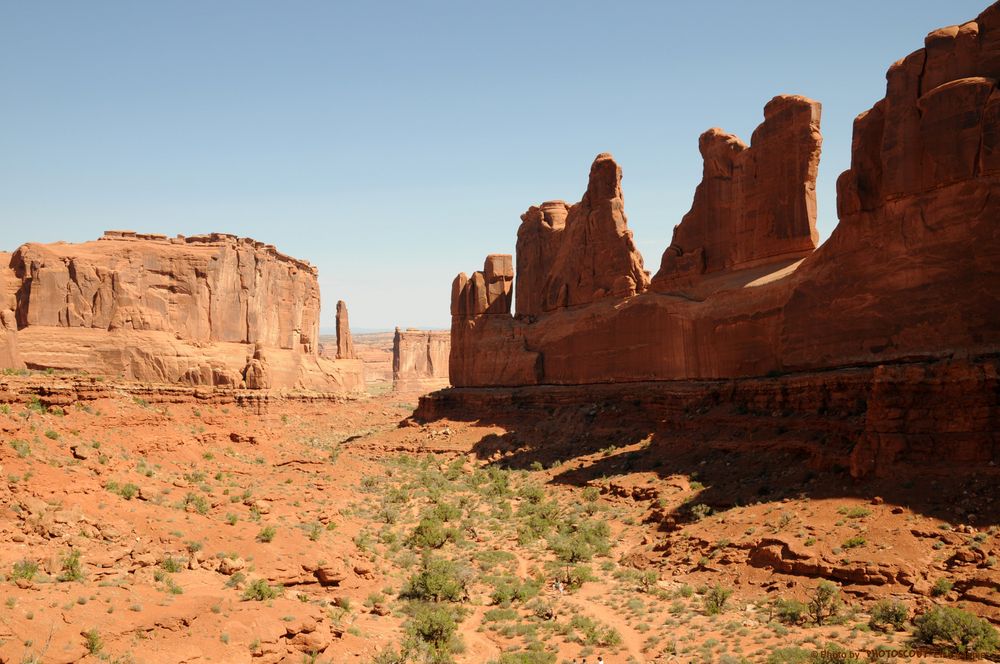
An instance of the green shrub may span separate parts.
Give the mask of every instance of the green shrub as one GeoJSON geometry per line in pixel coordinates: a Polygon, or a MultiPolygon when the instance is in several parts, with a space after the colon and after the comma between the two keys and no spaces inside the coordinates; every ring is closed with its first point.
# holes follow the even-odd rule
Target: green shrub
{"type": "Polygon", "coordinates": [[[172,557],[169,556],[161,562],[162,569],[168,572],[173,573],[180,572],[183,568],[183,562],[172,557]]]}
{"type": "Polygon", "coordinates": [[[778,599],[774,605],[776,616],[779,621],[785,624],[794,625],[800,624],[804,622],[807,610],[807,606],[802,602],[794,599],[787,600],[783,599],[778,599]]]}
{"type": "Polygon", "coordinates": [[[272,542],[276,534],[276,527],[272,525],[268,525],[260,530],[256,537],[256,541],[263,543],[268,543],[272,542]]]}
{"type": "Polygon", "coordinates": [[[415,608],[412,617],[405,627],[411,642],[415,641],[427,650],[425,660],[435,664],[451,662],[451,653],[458,649],[457,634],[458,623],[454,611],[447,606],[431,604],[421,604],[415,608]]]}
{"type": "Polygon", "coordinates": [[[13,581],[24,579],[28,581],[32,580],[38,570],[38,565],[35,561],[23,560],[14,564],[10,579],[13,581]]]}
{"type": "Polygon", "coordinates": [[[766,664],[810,664],[812,657],[811,651],[796,647],[789,647],[787,648],[779,648],[771,652],[766,661],[766,664]]]}
{"type": "Polygon", "coordinates": [[[837,509],[839,513],[848,517],[856,519],[870,516],[871,511],[861,506],[855,506],[850,508],[844,507],[837,509]]]}
{"type": "Polygon", "coordinates": [[[437,549],[449,541],[455,541],[459,535],[454,528],[447,528],[441,520],[434,517],[423,517],[415,527],[407,541],[410,547],[437,549]]]}
{"type": "Polygon", "coordinates": [[[439,601],[461,601],[466,598],[469,575],[468,571],[451,561],[426,555],[422,561],[420,570],[411,577],[401,593],[404,598],[439,601]]]}
{"type": "Polygon", "coordinates": [[[280,587],[271,587],[265,579],[257,579],[248,585],[244,591],[242,596],[243,600],[262,601],[273,599],[281,595],[281,591],[280,587]]]}
{"type": "Polygon", "coordinates": [[[492,660],[490,664],[555,664],[557,657],[555,653],[550,652],[543,650],[527,650],[523,651],[502,653],[498,659],[492,660]]]}
{"type": "Polygon", "coordinates": [[[734,593],[732,589],[725,588],[720,585],[716,585],[705,593],[703,600],[704,609],[708,615],[716,615],[722,612],[729,598],[734,593]]]}
{"type": "Polygon", "coordinates": [[[569,627],[577,631],[582,635],[584,643],[591,646],[613,646],[621,644],[622,638],[619,632],[612,627],[606,626],[584,615],[578,614],[570,618],[569,627]]]}
{"type": "Polygon", "coordinates": [[[540,504],[545,498],[545,492],[543,487],[533,484],[523,486],[519,491],[518,495],[531,504],[540,504]]]}
{"type": "Polygon", "coordinates": [[[132,483],[127,483],[119,488],[118,495],[127,500],[131,500],[137,496],[139,492],[139,487],[132,483]]]}
{"type": "Polygon", "coordinates": [[[943,648],[946,652],[964,654],[968,653],[991,654],[996,653],[1000,647],[1000,638],[996,629],[987,621],[966,611],[951,607],[936,607],[914,620],[915,627],[914,640],[919,643],[943,648]]]}
{"type": "Polygon", "coordinates": [[[491,594],[491,598],[494,604],[502,606],[509,606],[513,601],[524,602],[536,596],[541,588],[541,583],[531,579],[521,581],[512,577],[504,577],[495,584],[494,590],[491,594]]]}
{"type": "Polygon", "coordinates": [[[85,647],[90,654],[98,654],[103,648],[103,641],[99,633],[96,629],[92,629],[83,633],[85,640],[85,647]]]}
{"type": "Polygon", "coordinates": [[[458,506],[445,502],[438,502],[432,510],[432,516],[437,519],[444,522],[453,522],[461,519],[462,515],[462,511],[458,506]]]}
{"type": "Polygon", "coordinates": [[[943,577],[937,580],[931,590],[931,594],[936,597],[945,595],[951,591],[953,587],[953,581],[943,577]]]}
{"type": "Polygon", "coordinates": [[[584,521],[579,523],[563,527],[560,533],[549,539],[549,549],[553,551],[559,560],[569,563],[585,562],[591,560],[596,555],[606,555],[610,548],[609,538],[610,534],[608,524],[603,521],[584,521]]]}
{"type": "Polygon", "coordinates": [[[586,565],[576,565],[566,571],[565,582],[570,589],[578,589],[582,587],[584,583],[597,580],[590,566],[586,565]]]}
{"type": "Polygon", "coordinates": [[[699,503],[691,506],[689,510],[689,513],[693,521],[699,521],[709,516],[711,512],[711,508],[707,505],[699,503]]]}
{"type": "Polygon", "coordinates": [[[886,599],[877,602],[872,608],[870,616],[869,625],[872,629],[883,631],[889,631],[890,627],[896,630],[902,630],[908,616],[908,609],[902,602],[886,599]]]}
{"type": "Polygon", "coordinates": [[[62,556],[61,565],[61,574],[57,577],[59,581],[79,581],[83,579],[82,567],[80,562],[81,552],[75,549],[72,549],[62,556]]]}
{"type": "Polygon", "coordinates": [[[497,608],[495,609],[490,609],[484,612],[482,621],[485,623],[492,622],[512,621],[517,619],[520,616],[516,610],[509,608],[497,608]]]}
{"type": "Polygon", "coordinates": [[[866,539],[861,536],[854,536],[844,541],[841,545],[843,549],[848,549],[860,547],[866,545],[866,539]]]}
{"type": "Polygon", "coordinates": [[[825,580],[820,582],[816,589],[811,593],[808,605],[809,613],[813,620],[818,625],[822,625],[831,618],[837,615],[840,607],[839,588],[834,584],[825,580]]]}

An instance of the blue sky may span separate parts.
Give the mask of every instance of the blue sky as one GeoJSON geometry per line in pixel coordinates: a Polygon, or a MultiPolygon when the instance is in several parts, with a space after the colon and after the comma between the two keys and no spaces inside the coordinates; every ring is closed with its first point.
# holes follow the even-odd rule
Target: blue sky
{"type": "Polygon", "coordinates": [[[173,234],[223,231],[260,239],[320,266],[324,327],[332,327],[336,299],[347,300],[354,328],[447,327],[450,283],[455,274],[479,269],[487,252],[513,252],[519,216],[529,205],[550,199],[579,200],[593,156],[610,150],[623,166],[626,211],[648,268],[655,271],[674,226],[687,211],[702,169],[696,139],[708,127],[719,126],[748,140],[768,100],[776,94],[803,94],[822,101],[824,145],[819,182],[819,227],[824,240],[836,224],[835,180],[849,164],[852,119],[884,95],[886,67],[921,46],[926,32],[972,19],[988,4],[983,0],[922,0],[590,2],[453,1],[362,2],[237,0],[148,2],[1,0],[0,10],[0,249],[8,251],[27,241],[87,240],[112,227],[173,234]]]}

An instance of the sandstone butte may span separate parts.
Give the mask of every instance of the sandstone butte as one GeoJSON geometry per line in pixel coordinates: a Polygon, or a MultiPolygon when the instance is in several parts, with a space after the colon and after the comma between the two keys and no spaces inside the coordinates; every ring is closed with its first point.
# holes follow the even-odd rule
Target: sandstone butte
{"type": "MultiPolygon", "coordinates": [[[[596,157],[583,198],[573,206],[554,200],[527,209],[517,233],[516,275],[510,255],[488,255],[482,270],[457,276],[452,287],[451,385],[461,388],[707,380],[714,388],[752,380],[763,408],[823,412],[823,399],[835,392],[841,371],[864,369],[866,378],[853,388],[864,424],[851,457],[852,471],[860,475],[906,455],[932,461],[941,456],[984,463],[1000,450],[997,353],[1000,348],[1000,16],[999,2],[968,23],[930,32],[923,47],[889,67],[885,97],[855,119],[851,165],[837,182],[839,224],[824,244],[817,248],[815,184],[821,149],[820,103],[798,96],[777,96],[769,102],[749,144],[715,127],[698,139],[704,167],[691,209],[680,221],[653,277],[645,271],[624,214],[620,169],[609,153],[596,157]],[[812,376],[793,389],[782,376],[812,376]]],[[[483,405],[483,396],[457,390],[427,398],[421,410],[426,414],[462,399],[483,405]]]]}
{"type": "MultiPolygon", "coordinates": [[[[318,355],[320,299],[316,268],[255,240],[222,234],[170,238],[127,231],[107,231],[100,240],[82,243],[25,244],[11,254],[0,253],[0,368],[64,369],[146,383],[261,389],[299,389],[328,392],[353,391],[364,387],[362,363],[349,353],[336,361],[318,355]]],[[[345,327],[337,348],[351,349],[346,309],[339,303],[337,322],[345,327]]]]}
{"type": "Polygon", "coordinates": [[[394,334],[392,358],[393,388],[399,392],[424,392],[445,387],[449,384],[450,333],[446,331],[419,330],[410,328],[403,330],[397,327],[394,334]]]}

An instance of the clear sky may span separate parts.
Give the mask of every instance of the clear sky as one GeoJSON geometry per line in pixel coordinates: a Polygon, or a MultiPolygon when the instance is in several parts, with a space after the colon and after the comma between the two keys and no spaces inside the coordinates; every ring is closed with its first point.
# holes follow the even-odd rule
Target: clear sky
{"type": "Polygon", "coordinates": [[[702,170],[696,142],[701,131],[717,125],[748,140],[766,102],[776,94],[803,94],[823,102],[824,146],[819,178],[819,228],[824,240],[836,224],[835,180],[849,164],[852,119],[884,95],[884,72],[893,61],[921,47],[928,30],[972,19],[989,4],[984,0],[571,1],[268,1],[0,0],[0,249],[10,251],[26,241],[83,241],[117,228],[174,235],[219,231],[253,237],[320,266],[324,327],[332,327],[336,299],[347,300],[353,328],[448,327],[450,283],[455,274],[480,269],[486,253],[513,252],[519,216],[529,205],[550,199],[580,200],[593,156],[610,150],[623,167],[626,212],[648,269],[655,271],[673,228],[689,207],[702,170]]]}

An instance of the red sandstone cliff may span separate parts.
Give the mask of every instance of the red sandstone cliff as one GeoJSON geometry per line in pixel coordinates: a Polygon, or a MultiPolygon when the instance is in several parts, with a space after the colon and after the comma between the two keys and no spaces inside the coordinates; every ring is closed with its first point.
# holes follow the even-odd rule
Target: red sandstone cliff
{"type": "Polygon", "coordinates": [[[361,369],[350,363],[334,363],[318,358],[319,291],[315,267],[280,253],[273,246],[225,234],[171,238],[118,231],[106,233],[101,240],[79,244],[25,244],[12,254],[0,254],[0,362],[3,366],[79,370],[144,382],[260,388],[357,389],[361,384],[361,369]]]}
{"type": "Polygon", "coordinates": [[[982,355],[1000,351],[1000,196],[993,195],[1000,182],[1000,4],[994,4],[973,22],[931,32],[924,47],[889,68],[886,98],[856,120],[851,169],[839,178],[838,204],[841,221],[831,238],[815,252],[815,178],[820,146],[818,103],[799,97],[777,97],[765,107],[765,118],[748,147],[734,137],[712,129],[700,138],[705,170],[691,210],[678,227],[650,290],[643,292],[641,261],[625,228],[619,169],[607,154],[597,157],[584,201],[569,208],[559,202],[528,209],[518,232],[518,319],[502,309],[453,305],[451,383],[457,386],[560,384],[737,377],[962,355],[982,355]]]}
{"type": "Polygon", "coordinates": [[[672,285],[705,273],[750,267],[785,258],[801,258],[811,252],[817,244],[815,186],[822,140],[819,130],[820,104],[804,97],[778,96],[764,107],[765,121],[754,131],[750,147],[733,135],[716,128],[708,130],[700,137],[699,148],[704,161],[703,178],[696,190],[691,210],[675,229],[672,242],[662,256],[660,269],[653,280],[653,289],[669,291],[672,285]]]}

